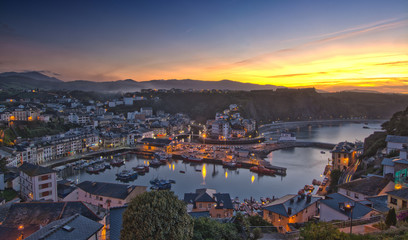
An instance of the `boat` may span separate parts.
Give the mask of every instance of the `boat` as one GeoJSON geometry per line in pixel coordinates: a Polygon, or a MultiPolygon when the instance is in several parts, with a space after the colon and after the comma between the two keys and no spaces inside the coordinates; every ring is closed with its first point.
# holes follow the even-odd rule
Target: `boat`
{"type": "Polygon", "coordinates": [[[162,179],[160,180],[157,178],[150,181],[151,186],[152,184],[151,189],[154,190],[167,190],[171,189],[171,184],[173,184],[176,182],[173,180],[164,180],[162,179]]]}
{"type": "Polygon", "coordinates": [[[104,164],[105,168],[106,169],[111,169],[111,165],[107,163],[104,164]]]}
{"type": "Polygon", "coordinates": [[[315,187],[312,185],[305,185],[304,188],[305,191],[313,191],[315,187]]]}
{"type": "Polygon", "coordinates": [[[231,161],[227,162],[223,162],[223,167],[226,168],[233,169],[237,168],[237,163],[234,161],[231,161]]]}
{"type": "Polygon", "coordinates": [[[110,164],[111,166],[118,167],[123,165],[124,163],[124,161],[120,159],[114,159],[110,164]]]}
{"type": "Polygon", "coordinates": [[[369,129],[369,127],[367,126],[363,126],[364,129],[369,129]]]}
{"type": "Polygon", "coordinates": [[[124,181],[129,181],[133,180],[137,178],[138,174],[136,171],[123,170],[123,171],[119,172],[121,173],[116,174],[117,178],[117,180],[124,181]]]}
{"type": "Polygon", "coordinates": [[[150,168],[147,166],[142,165],[138,165],[138,166],[132,168],[132,169],[140,174],[145,174],[145,172],[149,171],[148,169],[150,168]]]}
{"type": "Polygon", "coordinates": [[[185,171],[181,170],[178,172],[185,174],[185,171]]]}
{"type": "Polygon", "coordinates": [[[324,154],[325,154],[325,151],[322,151],[319,153],[324,154]]]}
{"type": "Polygon", "coordinates": [[[250,168],[250,171],[255,172],[259,174],[268,175],[274,175],[275,173],[275,171],[271,169],[266,168],[263,166],[255,166],[250,168]]]}
{"type": "Polygon", "coordinates": [[[86,169],[86,172],[91,174],[95,174],[99,173],[100,169],[95,166],[96,167],[91,167],[93,166],[89,167],[86,169]]]}
{"type": "Polygon", "coordinates": [[[191,155],[187,158],[187,162],[188,161],[196,163],[201,163],[203,159],[204,158],[196,157],[191,155]]]}
{"type": "Polygon", "coordinates": [[[150,166],[156,168],[156,167],[160,167],[162,164],[162,162],[161,162],[157,159],[156,158],[150,162],[150,166]]]}

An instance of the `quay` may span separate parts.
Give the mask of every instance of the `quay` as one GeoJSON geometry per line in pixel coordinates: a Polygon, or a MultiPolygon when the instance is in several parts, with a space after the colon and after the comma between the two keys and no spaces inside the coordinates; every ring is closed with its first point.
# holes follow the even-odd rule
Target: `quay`
{"type": "Polygon", "coordinates": [[[329,150],[332,150],[335,146],[337,144],[327,143],[317,142],[299,141],[295,141],[293,142],[282,142],[270,143],[266,143],[263,148],[257,149],[254,150],[254,152],[258,157],[263,158],[267,156],[270,152],[282,149],[285,149],[299,147],[311,147],[329,150]]]}

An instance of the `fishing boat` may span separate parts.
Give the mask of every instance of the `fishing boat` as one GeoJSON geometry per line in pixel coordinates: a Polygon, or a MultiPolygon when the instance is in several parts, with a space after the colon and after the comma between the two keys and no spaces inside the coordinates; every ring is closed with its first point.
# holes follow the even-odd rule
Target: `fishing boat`
{"type": "Polygon", "coordinates": [[[325,151],[322,151],[319,153],[324,154],[325,154],[325,151]]]}
{"type": "Polygon", "coordinates": [[[133,180],[137,178],[138,174],[136,171],[123,170],[123,171],[119,172],[121,173],[116,174],[117,178],[117,180],[124,181],[129,181],[133,180]]]}
{"type": "Polygon", "coordinates": [[[185,174],[185,171],[181,170],[178,172],[185,174]]]}
{"type": "Polygon", "coordinates": [[[266,168],[263,166],[255,166],[250,168],[250,171],[255,172],[259,174],[268,175],[274,175],[275,173],[275,171],[271,169],[266,168]]]}
{"type": "Polygon", "coordinates": [[[135,171],[139,173],[138,174],[144,175],[145,173],[149,171],[149,167],[147,166],[142,165],[138,165],[138,166],[131,168],[135,171]]]}
{"type": "Polygon", "coordinates": [[[151,185],[152,183],[151,189],[154,190],[167,190],[171,189],[171,184],[173,184],[176,182],[173,180],[164,180],[162,179],[160,180],[157,178],[150,181],[151,185]]]}
{"type": "Polygon", "coordinates": [[[100,169],[95,166],[96,167],[91,166],[90,168],[89,166],[86,170],[86,172],[91,174],[95,174],[99,173],[100,169]]]}
{"type": "Polygon", "coordinates": [[[104,164],[105,169],[111,169],[111,165],[107,163],[104,164]]]}

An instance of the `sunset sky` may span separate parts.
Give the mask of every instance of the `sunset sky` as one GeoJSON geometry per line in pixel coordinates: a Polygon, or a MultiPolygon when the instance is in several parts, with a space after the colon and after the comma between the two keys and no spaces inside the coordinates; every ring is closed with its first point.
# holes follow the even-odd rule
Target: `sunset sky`
{"type": "Polygon", "coordinates": [[[174,0],[118,1],[5,1],[0,1],[0,71],[42,71],[50,76],[55,76],[65,81],[78,80],[109,81],[129,78],[138,81],[162,79],[232,80],[236,81],[292,87],[313,87],[329,91],[360,89],[388,92],[408,93],[408,1],[383,0],[351,1],[287,1],[271,0],[243,1],[237,0],[221,1],[198,0],[178,1],[174,0]]]}

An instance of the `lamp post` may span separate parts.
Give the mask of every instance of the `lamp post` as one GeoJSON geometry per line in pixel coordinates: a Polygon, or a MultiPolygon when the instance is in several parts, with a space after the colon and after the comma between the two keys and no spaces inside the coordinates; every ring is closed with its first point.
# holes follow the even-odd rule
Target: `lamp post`
{"type": "Polygon", "coordinates": [[[355,208],[355,203],[353,202],[346,202],[345,204],[345,208],[348,210],[350,210],[350,234],[352,234],[352,221],[353,217],[352,215],[354,206],[355,208]]]}

